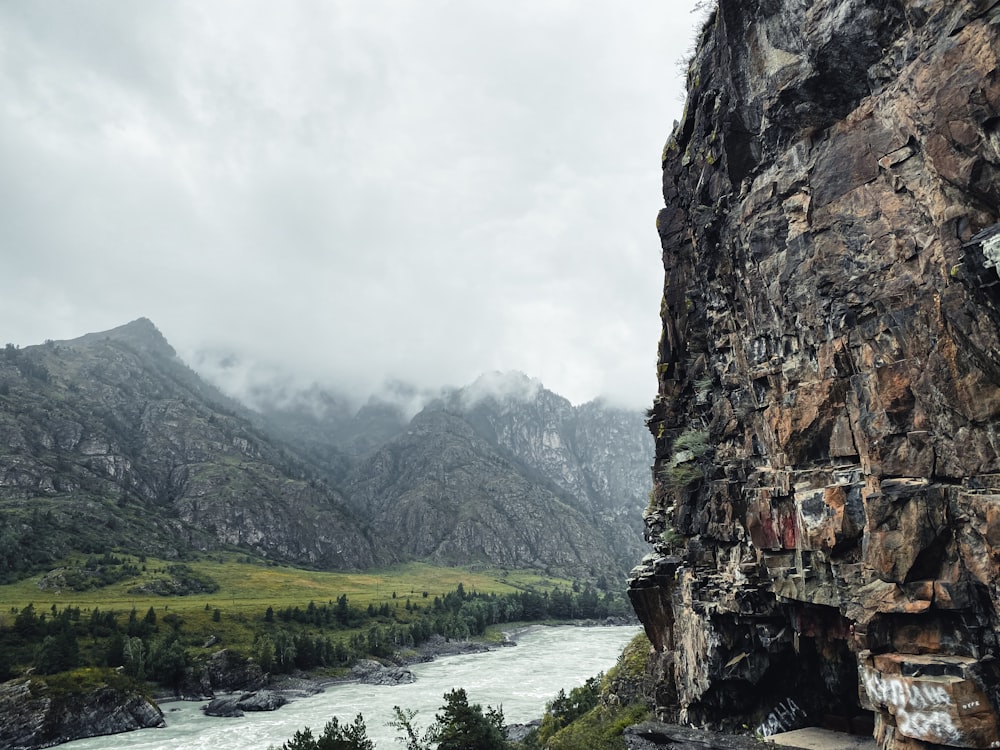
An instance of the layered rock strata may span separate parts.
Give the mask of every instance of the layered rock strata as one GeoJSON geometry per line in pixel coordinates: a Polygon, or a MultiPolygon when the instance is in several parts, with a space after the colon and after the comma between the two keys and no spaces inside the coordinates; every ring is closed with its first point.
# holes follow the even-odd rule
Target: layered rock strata
{"type": "Polygon", "coordinates": [[[133,690],[112,684],[98,684],[89,689],[67,690],[66,686],[52,687],[41,681],[26,678],[0,683],[0,747],[16,750],[34,750],[82,738],[114,734],[144,728],[164,726],[163,713],[149,698],[133,690]]]}
{"type": "Polygon", "coordinates": [[[657,397],[648,423],[656,440],[653,499],[644,517],[653,550],[632,573],[629,594],[655,648],[660,719],[766,734],[814,724],[875,735],[881,748],[1000,747],[1000,578],[1000,214],[1000,4],[987,0],[722,0],[706,24],[689,70],[687,109],[663,152],[664,208],[657,219],[665,272],[657,397]]]}

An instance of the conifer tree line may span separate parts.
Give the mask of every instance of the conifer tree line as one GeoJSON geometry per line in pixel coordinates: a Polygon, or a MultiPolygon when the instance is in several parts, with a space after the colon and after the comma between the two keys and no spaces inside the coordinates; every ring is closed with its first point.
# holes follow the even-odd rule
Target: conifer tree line
{"type": "MultiPolygon", "coordinates": [[[[610,593],[601,596],[590,586],[547,592],[524,591],[503,595],[466,592],[462,584],[443,596],[396,597],[391,601],[362,609],[352,606],[344,593],[330,602],[281,608],[268,607],[253,625],[253,643],[219,645],[254,660],[265,673],[288,673],[298,670],[345,667],[364,657],[388,657],[398,650],[417,646],[434,636],[458,640],[482,635],[491,624],[552,619],[600,619],[627,614],[626,601],[610,593]]],[[[118,668],[133,678],[178,688],[202,651],[200,637],[188,633],[182,616],[169,612],[159,615],[152,605],[144,614],[134,609],[127,613],[95,608],[85,611],[73,606],[37,611],[32,603],[13,612],[12,624],[0,627],[0,681],[32,669],[37,674],[53,674],[86,666],[118,668]]],[[[210,620],[221,625],[226,610],[215,607],[210,620]]]]}

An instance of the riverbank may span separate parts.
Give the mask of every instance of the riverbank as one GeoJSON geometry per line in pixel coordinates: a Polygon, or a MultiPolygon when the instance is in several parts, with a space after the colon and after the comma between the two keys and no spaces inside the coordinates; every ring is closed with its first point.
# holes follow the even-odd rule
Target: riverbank
{"type": "Polygon", "coordinates": [[[544,714],[545,706],[561,689],[568,691],[616,664],[624,646],[640,631],[638,627],[539,626],[533,623],[518,632],[517,648],[493,647],[483,652],[446,655],[410,666],[417,680],[410,684],[382,687],[341,680],[324,681],[324,691],[294,701],[271,713],[248,713],[240,718],[225,719],[205,716],[197,702],[175,701],[163,705],[167,726],[163,729],[133,731],[127,738],[94,738],[67,743],[64,750],[116,750],[125,744],[130,750],[265,750],[270,746],[278,747],[305,726],[319,732],[333,716],[348,722],[362,712],[371,738],[380,750],[397,749],[396,732],[386,724],[393,719],[393,705],[417,712],[416,725],[422,729],[430,724],[442,705],[445,692],[461,687],[467,691],[471,703],[502,707],[507,723],[526,723],[544,714]]]}
{"type": "MultiPolygon", "coordinates": [[[[369,684],[394,685],[405,681],[391,676],[393,670],[401,669],[447,657],[480,653],[516,646],[518,639],[535,629],[557,627],[594,628],[599,627],[638,627],[638,622],[627,618],[606,618],[602,620],[554,620],[538,622],[527,621],[491,626],[481,638],[451,639],[436,634],[417,647],[397,651],[390,657],[378,660],[368,659],[359,661],[375,662],[383,666],[386,673],[385,680],[372,673],[364,680],[350,668],[337,675],[316,671],[274,675],[262,673],[249,678],[245,663],[236,664],[234,672],[238,678],[245,680],[244,684],[237,684],[224,672],[217,670],[216,678],[224,689],[208,691],[200,695],[191,693],[186,694],[163,690],[153,691],[152,696],[158,706],[180,701],[192,703],[206,703],[216,698],[243,695],[250,697],[262,691],[280,696],[284,702],[254,701],[252,710],[275,710],[292,701],[316,695],[331,686],[355,682],[365,682],[369,684]],[[272,705],[273,709],[255,707],[272,705]]],[[[218,662],[227,663],[229,659],[219,658],[218,662]]]]}

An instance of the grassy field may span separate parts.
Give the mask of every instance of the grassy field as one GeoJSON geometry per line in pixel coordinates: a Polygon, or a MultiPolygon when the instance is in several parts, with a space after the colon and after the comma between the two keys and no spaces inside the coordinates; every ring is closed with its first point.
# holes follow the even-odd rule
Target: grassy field
{"type": "MultiPolygon", "coordinates": [[[[327,572],[251,563],[236,555],[214,556],[184,563],[197,572],[208,576],[220,586],[217,592],[176,596],[130,593],[130,589],[167,575],[164,571],[170,562],[150,558],[143,561],[144,570],[138,575],[101,588],[82,591],[39,588],[40,575],[0,587],[0,625],[10,626],[16,613],[30,603],[40,612],[72,606],[87,611],[96,608],[126,613],[134,608],[142,615],[152,606],[158,615],[173,613],[188,621],[202,619],[201,613],[219,610],[222,615],[241,619],[261,617],[267,608],[304,607],[310,602],[325,603],[346,594],[352,607],[363,609],[370,605],[405,603],[406,599],[425,605],[436,596],[442,596],[462,583],[466,591],[503,594],[529,589],[541,592],[570,587],[571,582],[530,571],[479,570],[439,567],[421,563],[413,563],[388,569],[359,572],[327,572]]],[[[83,560],[68,560],[67,565],[80,564],[83,560]]]]}
{"type": "Polygon", "coordinates": [[[254,658],[268,671],[315,670],[322,674],[342,674],[357,658],[387,656],[397,648],[412,648],[436,634],[452,638],[478,637],[497,640],[519,620],[537,622],[577,616],[604,617],[624,606],[624,600],[586,586],[573,593],[574,582],[533,571],[442,567],[419,563],[362,572],[330,572],[293,568],[250,559],[237,553],[209,555],[182,563],[107,553],[101,557],[67,559],[63,567],[0,587],[0,675],[17,675],[32,667],[40,674],[50,674],[81,666],[125,666],[132,676],[175,687],[186,669],[225,650],[242,658],[254,658]]]}

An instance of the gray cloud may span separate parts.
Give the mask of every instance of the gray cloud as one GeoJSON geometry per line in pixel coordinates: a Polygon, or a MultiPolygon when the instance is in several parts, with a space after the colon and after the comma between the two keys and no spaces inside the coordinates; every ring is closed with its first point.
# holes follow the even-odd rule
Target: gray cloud
{"type": "Polygon", "coordinates": [[[123,3],[88,0],[70,4],[43,1],[0,4],[0,220],[7,248],[0,283],[0,339],[24,345],[112,327],[142,315],[153,320],[185,359],[237,384],[281,372],[303,384],[318,382],[361,394],[392,378],[426,388],[470,382],[486,371],[519,369],[577,402],[601,395],[640,407],[653,398],[661,271],[653,221],[659,206],[659,151],[681,107],[678,59],[689,46],[695,18],[688,2],[571,3],[555,0],[503,3],[262,1],[123,3]],[[213,365],[224,353],[240,364],[226,369],[213,365]]]}

